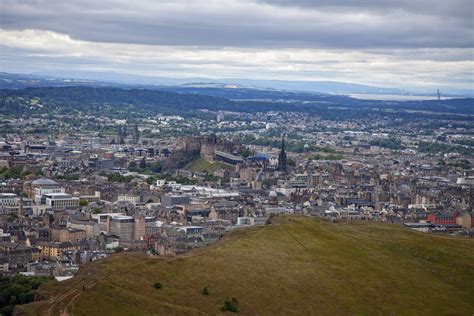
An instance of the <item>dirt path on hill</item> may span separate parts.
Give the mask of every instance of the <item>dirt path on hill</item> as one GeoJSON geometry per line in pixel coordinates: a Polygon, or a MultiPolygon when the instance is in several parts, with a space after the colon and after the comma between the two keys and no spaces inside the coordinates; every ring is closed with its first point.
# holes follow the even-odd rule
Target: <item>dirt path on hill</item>
{"type": "Polygon", "coordinates": [[[99,282],[95,279],[82,279],[79,283],[74,285],[74,287],[70,289],[58,296],[49,299],[49,306],[45,313],[47,316],[57,315],[59,310],[59,315],[64,316],[70,315],[68,311],[69,308],[80,295],[84,290],[90,289],[99,282]]]}

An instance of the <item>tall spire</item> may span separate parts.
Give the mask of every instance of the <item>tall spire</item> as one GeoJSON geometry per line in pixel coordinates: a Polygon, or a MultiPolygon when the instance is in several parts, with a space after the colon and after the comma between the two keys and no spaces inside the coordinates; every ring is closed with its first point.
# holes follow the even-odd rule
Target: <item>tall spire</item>
{"type": "Polygon", "coordinates": [[[125,126],[119,126],[118,132],[119,136],[119,144],[125,144],[126,133],[126,129],[125,126]]]}
{"type": "Polygon", "coordinates": [[[134,127],[132,134],[133,142],[134,144],[138,144],[139,140],[139,133],[138,124],[136,121],[134,127]]]}
{"type": "Polygon", "coordinates": [[[287,159],[285,149],[285,143],[284,134],[282,137],[281,148],[278,160],[278,165],[277,170],[286,172],[287,170],[287,159]]]}

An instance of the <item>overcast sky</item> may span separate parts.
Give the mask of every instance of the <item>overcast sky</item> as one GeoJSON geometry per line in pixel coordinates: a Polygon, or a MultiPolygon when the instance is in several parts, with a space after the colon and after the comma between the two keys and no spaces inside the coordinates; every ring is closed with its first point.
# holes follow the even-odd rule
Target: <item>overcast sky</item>
{"type": "Polygon", "coordinates": [[[447,88],[474,89],[474,0],[271,0],[69,0],[0,0],[0,71],[25,73],[38,72],[110,71],[129,74],[185,78],[190,77],[313,80],[333,80],[409,89],[418,88],[428,89],[447,88]]]}

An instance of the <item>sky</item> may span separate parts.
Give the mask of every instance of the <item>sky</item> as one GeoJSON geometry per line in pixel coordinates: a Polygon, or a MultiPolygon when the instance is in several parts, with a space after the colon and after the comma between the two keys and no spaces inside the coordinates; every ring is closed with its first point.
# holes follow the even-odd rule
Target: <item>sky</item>
{"type": "Polygon", "coordinates": [[[22,73],[112,72],[135,75],[180,78],[226,78],[341,81],[387,87],[428,90],[441,89],[474,89],[474,0],[270,0],[69,0],[0,0],[0,71],[22,73]]]}

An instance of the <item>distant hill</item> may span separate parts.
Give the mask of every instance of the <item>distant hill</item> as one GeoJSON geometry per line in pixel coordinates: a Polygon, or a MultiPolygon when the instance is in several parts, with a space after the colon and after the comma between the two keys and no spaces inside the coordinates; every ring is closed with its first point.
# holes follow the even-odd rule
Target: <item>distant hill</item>
{"type": "Polygon", "coordinates": [[[194,89],[196,90],[210,88],[254,90],[269,90],[275,92],[279,91],[316,93],[347,94],[365,93],[370,94],[399,94],[403,92],[398,89],[373,87],[364,85],[339,82],[321,81],[299,81],[257,80],[239,79],[217,80],[192,78],[190,79],[178,79],[154,77],[112,74],[78,73],[75,77],[61,76],[50,76],[39,74],[16,74],[0,72],[0,89],[21,89],[31,87],[56,87],[79,86],[144,88],[151,89],[169,90],[178,89],[194,89]]]}
{"type": "Polygon", "coordinates": [[[104,114],[119,117],[153,115],[160,113],[170,114],[181,113],[198,109],[218,109],[231,106],[232,102],[225,99],[201,95],[189,95],[156,90],[134,89],[126,89],[110,87],[94,87],[72,86],[67,87],[30,88],[12,90],[0,89],[0,113],[7,114],[30,115],[34,113],[61,114],[86,114],[97,115],[104,114]]]}
{"type": "Polygon", "coordinates": [[[236,297],[240,315],[471,315],[474,310],[472,295],[474,291],[474,240],[455,237],[429,235],[411,231],[395,225],[358,222],[333,223],[302,217],[274,217],[270,226],[236,231],[217,244],[181,257],[166,259],[135,254],[119,254],[105,260],[92,263],[82,268],[73,279],[59,283],[48,284],[40,288],[40,293],[46,296],[45,300],[27,305],[17,305],[16,315],[56,315],[66,310],[75,315],[218,315],[225,299],[236,297]],[[161,282],[162,289],[153,288],[154,282],[161,282]],[[205,286],[209,295],[201,294],[205,286]]]}
{"type": "MultiPolygon", "coordinates": [[[[340,94],[361,93],[376,93],[395,94],[402,93],[402,90],[395,88],[390,88],[376,87],[367,85],[350,83],[333,81],[300,81],[278,80],[266,80],[235,78],[218,79],[200,78],[172,78],[149,76],[127,74],[111,72],[84,72],[77,71],[73,72],[47,72],[48,78],[70,78],[100,82],[106,82],[124,85],[175,86],[184,85],[198,85],[202,86],[203,83],[207,85],[237,85],[256,88],[267,89],[275,89],[294,90],[314,92],[340,94]]],[[[44,73],[37,73],[39,74],[25,75],[22,76],[34,76],[38,78],[45,75],[44,73]]]]}
{"type": "Polygon", "coordinates": [[[15,74],[0,72],[0,89],[21,89],[35,87],[55,87],[78,86],[111,86],[111,83],[107,83],[107,82],[88,79],[83,79],[61,78],[49,76],[39,75],[33,75],[15,74]]]}
{"type": "MultiPolygon", "coordinates": [[[[436,96],[436,90],[410,91],[392,87],[379,87],[361,84],[333,81],[319,81],[315,80],[309,81],[281,80],[267,80],[236,78],[217,79],[201,78],[172,78],[134,75],[111,72],[87,72],[83,71],[63,72],[48,71],[34,74],[19,74],[0,72],[0,88],[15,89],[30,87],[52,87],[78,85],[101,86],[157,89],[161,87],[228,88],[238,88],[285,91],[350,95],[357,94],[380,95],[386,94],[393,95],[408,95],[413,92],[415,95],[436,96]]],[[[465,89],[440,89],[443,96],[468,97],[474,96],[474,91],[465,89]]]]}
{"type": "Polygon", "coordinates": [[[210,85],[201,84],[197,85],[169,86],[163,86],[159,88],[160,90],[184,94],[194,94],[205,95],[234,100],[248,100],[271,101],[311,101],[334,100],[348,100],[351,98],[340,95],[333,95],[321,93],[303,92],[268,89],[261,89],[238,86],[220,85],[210,85]]]}
{"type": "MultiPolygon", "coordinates": [[[[395,101],[359,100],[345,96],[299,92],[288,92],[252,89],[194,88],[169,88],[165,91],[153,89],[77,86],[51,87],[16,89],[0,89],[0,115],[30,116],[34,114],[104,115],[123,118],[151,116],[161,113],[166,114],[195,115],[197,110],[217,111],[221,110],[253,113],[272,111],[291,111],[307,113],[329,119],[354,118],[365,118],[369,115],[413,118],[413,112],[419,118],[431,115],[445,115],[446,120],[451,118],[445,114],[470,115],[470,119],[474,119],[474,99],[461,99],[417,101],[395,101]]],[[[206,115],[201,111],[198,115],[206,115]]]]}

